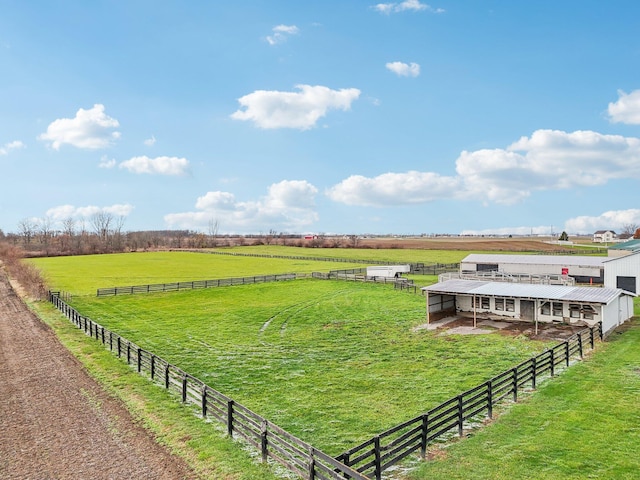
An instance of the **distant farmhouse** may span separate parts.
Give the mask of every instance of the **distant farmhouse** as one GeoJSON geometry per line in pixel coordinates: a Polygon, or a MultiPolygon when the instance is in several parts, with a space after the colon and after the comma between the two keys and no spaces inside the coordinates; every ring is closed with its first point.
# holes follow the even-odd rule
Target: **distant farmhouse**
{"type": "Polygon", "coordinates": [[[616,241],[617,235],[615,231],[611,230],[597,230],[593,235],[593,243],[610,243],[616,241]]]}

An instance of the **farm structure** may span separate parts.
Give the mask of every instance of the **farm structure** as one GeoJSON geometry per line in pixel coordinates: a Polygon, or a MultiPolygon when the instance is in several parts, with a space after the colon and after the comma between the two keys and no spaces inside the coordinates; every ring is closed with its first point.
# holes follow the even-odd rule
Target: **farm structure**
{"type": "Polygon", "coordinates": [[[605,286],[612,288],[619,288],[632,293],[636,294],[640,293],[640,249],[634,253],[621,257],[613,257],[605,261],[605,286]]]}
{"type": "Polygon", "coordinates": [[[489,272],[494,271],[514,275],[528,274],[533,275],[556,275],[572,277],[577,283],[604,284],[604,262],[607,257],[587,256],[555,255],[518,255],[496,254],[470,254],[461,261],[460,268],[461,273],[489,272]]]}
{"type": "Polygon", "coordinates": [[[367,277],[375,277],[396,278],[400,277],[402,273],[409,273],[411,269],[409,264],[405,265],[395,265],[373,266],[368,266],[366,269],[366,273],[367,277]]]}
{"type": "Polygon", "coordinates": [[[617,236],[616,232],[611,230],[599,230],[593,233],[593,243],[607,243],[612,242],[616,240],[617,236]]]}
{"type": "Polygon", "coordinates": [[[578,324],[592,326],[601,321],[605,333],[622,324],[633,316],[633,298],[637,295],[619,288],[601,288],[547,285],[537,285],[453,279],[422,288],[426,296],[427,314],[427,321],[458,315],[468,317],[497,320],[516,320],[534,322],[537,327],[538,322],[578,324]]]}
{"type": "Polygon", "coordinates": [[[633,239],[625,242],[608,248],[608,257],[619,257],[629,255],[635,252],[640,252],[640,239],[633,239]]]}

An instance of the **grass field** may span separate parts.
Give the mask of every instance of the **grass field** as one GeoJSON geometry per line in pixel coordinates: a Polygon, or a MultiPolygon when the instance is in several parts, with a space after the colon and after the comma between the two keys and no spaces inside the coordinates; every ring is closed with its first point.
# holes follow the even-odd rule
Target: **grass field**
{"type": "Polygon", "coordinates": [[[476,433],[473,437],[457,443],[434,455],[435,461],[425,463],[409,476],[415,480],[439,478],[456,479],[608,479],[615,480],[640,478],[640,404],[640,321],[636,318],[623,334],[616,334],[588,360],[574,366],[554,381],[545,383],[528,401],[515,405],[493,425],[476,433]]]}
{"type": "Polygon", "coordinates": [[[325,262],[310,260],[292,260],[245,257],[184,252],[147,252],[135,253],[81,256],[37,258],[26,260],[41,269],[51,288],[65,291],[78,295],[94,295],[98,288],[198,280],[218,279],[234,277],[286,273],[297,273],[326,272],[337,269],[362,268],[363,264],[353,264],[342,262],[325,262]]]}
{"type": "MultiPolygon", "coordinates": [[[[345,282],[307,280],[147,295],[96,299],[93,295],[98,287],[275,273],[273,265],[283,266],[279,272],[305,271],[305,261],[177,253],[150,253],[32,260],[46,272],[52,286],[79,294],[71,302],[83,313],[182,368],[326,452],[336,454],[471,387],[543,349],[544,344],[494,335],[455,337],[412,330],[424,321],[424,298],[388,286],[345,282]]],[[[553,381],[544,383],[537,394],[512,408],[493,425],[435,454],[441,461],[429,462],[408,475],[415,479],[440,478],[633,478],[639,463],[631,453],[640,450],[638,394],[640,325],[636,325],[589,359],[553,381]]],[[[190,434],[191,424],[180,438],[167,440],[185,448],[195,461],[208,458],[231,471],[253,471],[244,477],[229,474],[227,478],[270,478],[237,459],[227,466],[224,451],[230,447],[220,439],[207,441],[205,432],[190,434]],[[181,439],[193,435],[194,441],[183,447],[181,439]]],[[[99,371],[103,381],[135,404],[141,401],[154,412],[165,392],[130,395],[123,373],[109,379],[109,367],[96,367],[93,347],[77,347],[78,355],[99,371]]],[[[411,258],[396,256],[407,251],[366,249],[358,257],[399,262],[446,263],[460,261],[469,251],[450,252],[452,256],[411,258]]],[[[344,263],[310,262],[311,271],[349,267],[344,263]]],[[[178,429],[180,410],[151,414],[151,424],[166,414],[178,429]]],[[[89,340],[76,330],[78,346],[89,340]]],[[[286,256],[278,247],[267,254],[286,256]]],[[[319,249],[302,249],[305,255],[319,249]]],[[[249,247],[259,254],[263,247],[249,247]]],[[[154,427],[166,432],[167,426],[154,427]]]]}
{"type": "Polygon", "coordinates": [[[416,332],[412,329],[425,322],[423,297],[382,285],[308,279],[295,281],[171,293],[103,298],[77,297],[71,303],[84,314],[178,366],[328,453],[336,454],[477,384],[543,349],[544,344],[500,335],[442,336],[423,330],[416,332]]]}

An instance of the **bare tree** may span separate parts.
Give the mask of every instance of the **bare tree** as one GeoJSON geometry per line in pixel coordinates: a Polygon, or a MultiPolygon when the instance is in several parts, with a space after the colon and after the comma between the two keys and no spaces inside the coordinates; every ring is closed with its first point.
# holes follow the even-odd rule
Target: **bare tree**
{"type": "Polygon", "coordinates": [[[101,211],[93,214],[90,218],[91,225],[94,231],[99,238],[104,242],[108,239],[110,232],[111,224],[113,221],[113,216],[110,212],[101,211]]]}
{"type": "Polygon", "coordinates": [[[212,218],[209,220],[208,227],[208,232],[209,236],[210,244],[211,247],[215,247],[217,243],[217,239],[219,228],[219,221],[216,219],[212,218]]]}
{"type": "Polygon", "coordinates": [[[38,231],[40,235],[41,242],[45,249],[45,251],[48,255],[49,249],[49,245],[51,237],[53,232],[52,227],[53,222],[50,216],[45,216],[37,221],[37,225],[38,231]]]}
{"type": "Polygon", "coordinates": [[[30,244],[32,239],[35,234],[37,228],[37,224],[33,220],[28,218],[24,218],[18,222],[18,230],[20,234],[23,238],[25,245],[30,244]]]}
{"type": "Polygon", "coordinates": [[[634,223],[623,224],[621,233],[623,234],[634,235],[634,234],[639,227],[640,229],[640,225],[634,223]]]}

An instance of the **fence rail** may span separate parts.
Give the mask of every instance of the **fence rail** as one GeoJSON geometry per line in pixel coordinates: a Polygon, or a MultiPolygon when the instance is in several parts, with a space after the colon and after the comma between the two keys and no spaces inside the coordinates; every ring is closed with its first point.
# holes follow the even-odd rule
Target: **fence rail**
{"type": "Polygon", "coordinates": [[[377,480],[382,478],[382,472],[419,450],[421,457],[425,458],[428,444],[437,440],[445,440],[456,435],[463,436],[465,427],[471,427],[479,423],[485,418],[492,418],[494,405],[509,399],[517,402],[519,393],[528,387],[534,389],[542,377],[552,377],[558,373],[560,369],[568,367],[572,358],[583,357],[585,349],[594,349],[596,339],[603,341],[602,323],[598,324],[575,334],[568,339],[475,387],[448,400],[425,413],[390,429],[348,450],[336,458],[360,472],[377,480]]]}
{"type": "Polygon", "coordinates": [[[263,461],[272,459],[302,478],[310,480],[341,480],[348,478],[359,480],[369,480],[367,476],[315,448],[237,402],[207,385],[203,382],[160,357],[146,350],[79,313],[62,299],[62,293],[49,291],[49,301],[59,309],[67,318],[87,335],[100,342],[118,357],[124,360],[141,374],[146,375],[154,382],[179,395],[183,403],[197,406],[203,418],[214,419],[225,425],[229,436],[240,438],[259,450],[263,461]]]}

